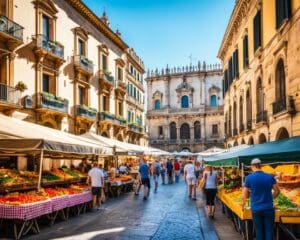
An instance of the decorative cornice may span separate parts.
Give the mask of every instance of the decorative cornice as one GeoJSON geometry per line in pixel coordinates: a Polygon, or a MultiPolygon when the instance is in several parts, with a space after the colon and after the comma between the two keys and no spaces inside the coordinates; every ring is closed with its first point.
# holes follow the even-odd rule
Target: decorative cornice
{"type": "Polygon", "coordinates": [[[57,8],[55,6],[52,1],[48,0],[34,0],[33,3],[36,7],[37,8],[41,8],[43,9],[51,15],[55,16],[58,12],[57,8]]]}
{"type": "MultiPolygon", "coordinates": [[[[231,45],[234,36],[238,31],[242,22],[243,18],[245,18],[249,12],[249,8],[251,0],[237,0],[236,2],[232,13],[228,24],[218,53],[218,57],[222,60],[224,60],[227,48],[231,45]]],[[[256,1],[261,2],[261,0],[256,1]]]]}
{"type": "Polygon", "coordinates": [[[116,44],[121,50],[125,51],[128,47],[128,45],[115,33],[103,22],[101,20],[97,15],[80,0],[65,0],[76,10],[86,19],[91,23],[101,32],[108,38],[116,44]]]}

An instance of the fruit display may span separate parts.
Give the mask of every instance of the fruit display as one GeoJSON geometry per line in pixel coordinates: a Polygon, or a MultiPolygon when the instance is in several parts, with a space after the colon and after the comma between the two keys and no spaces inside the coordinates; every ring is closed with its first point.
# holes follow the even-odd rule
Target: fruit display
{"type": "Polygon", "coordinates": [[[19,205],[37,202],[48,200],[46,199],[48,198],[40,194],[32,192],[27,192],[29,193],[25,193],[19,194],[21,193],[15,193],[4,196],[0,196],[0,204],[19,205]]]}
{"type": "Polygon", "coordinates": [[[297,205],[293,204],[288,197],[287,197],[280,193],[278,197],[274,200],[274,204],[275,208],[279,210],[290,211],[296,211],[297,209],[297,205]]]}
{"type": "Polygon", "coordinates": [[[74,190],[82,191],[86,191],[90,189],[90,187],[88,185],[84,184],[74,184],[70,185],[70,188],[74,190]]]}
{"type": "Polygon", "coordinates": [[[52,173],[48,171],[44,171],[42,174],[42,179],[45,181],[54,181],[61,180],[61,178],[53,173],[52,173]]]}
{"type": "Polygon", "coordinates": [[[10,187],[16,185],[22,184],[23,185],[36,183],[38,178],[38,175],[34,172],[26,171],[22,171],[7,169],[0,169],[0,186],[6,187],[10,187]]]}
{"type": "Polygon", "coordinates": [[[51,170],[51,174],[52,173],[57,176],[61,178],[62,179],[70,179],[74,177],[64,171],[60,169],[56,168],[52,168],[51,170]]]}
{"type": "Polygon", "coordinates": [[[117,177],[110,177],[109,180],[113,182],[114,181],[119,181],[124,182],[131,181],[132,179],[132,177],[128,175],[120,175],[117,177]]]}
{"type": "Polygon", "coordinates": [[[241,186],[241,179],[240,174],[241,176],[240,170],[236,168],[226,168],[224,174],[224,189],[233,189],[238,187],[241,186]]]}
{"type": "Polygon", "coordinates": [[[291,202],[299,207],[300,207],[300,188],[281,188],[281,191],[282,195],[283,195],[288,198],[291,202]]]}

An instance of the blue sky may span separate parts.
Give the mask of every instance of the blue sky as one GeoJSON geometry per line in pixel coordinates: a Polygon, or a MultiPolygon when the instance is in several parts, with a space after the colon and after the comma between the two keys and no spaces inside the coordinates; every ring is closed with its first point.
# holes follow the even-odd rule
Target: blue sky
{"type": "Polygon", "coordinates": [[[82,0],[98,15],[102,15],[104,8],[111,23],[110,27],[114,30],[119,29],[125,42],[131,47],[133,47],[139,56],[143,59],[147,69],[163,68],[168,64],[171,66],[179,66],[188,65],[191,63],[196,64],[198,60],[210,63],[215,63],[219,61],[216,56],[220,45],[230,16],[234,5],[235,0],[82,0]]]}

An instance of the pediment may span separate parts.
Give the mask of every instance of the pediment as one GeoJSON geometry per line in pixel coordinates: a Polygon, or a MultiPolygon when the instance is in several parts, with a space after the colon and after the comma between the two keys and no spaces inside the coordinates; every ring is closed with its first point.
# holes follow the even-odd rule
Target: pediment
{"type": "Polygon", "coordinates": [[[154,92],[153,97],[154,98],[162,98],[162,96],[163,94],[158,90],[154,92]]]}
{"type": "Polygon", "coordinates": [[[215,85],[212,85],[212,87],[210,87],[208,91],[209,91],[209,93],[215,92],[219,92],[222,90],[220,88],[215,85]]]}
{"type": "Polygon", "coordinates": [[[39,8],[43,9],[43,10],[51,15],[54,15],[58,13],[58,9],[55,6],[53,2],[54,1],[48,0],[36,0],[32,2],[34,3],[33,4],[37,7],[35,8],[39,8]]]}

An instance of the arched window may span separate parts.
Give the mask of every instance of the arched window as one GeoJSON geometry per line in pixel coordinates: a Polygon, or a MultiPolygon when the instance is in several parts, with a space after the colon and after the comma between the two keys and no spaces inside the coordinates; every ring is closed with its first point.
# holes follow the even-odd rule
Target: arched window
{"type": "Polygon", "coordinates": [[[177,133],[176,124],[177,123],[173,122],[171,123],[170,124],[170,139],[177,139],[177,133]]]}
{"type": "Polygon", "coordinates": [[[276,101],[285,100],[286,96],[285,83],[285,76],[284,63],[282,59],[280,59],[276,67],[276,74],[275,85],[276,93],[275,91],[276,101]]]}
{"type": "Polygon", "coordinates": [[[244,125],[243,110],[244,112],[243,103],[244,105],[243,101],[243,98],[241,95],[240,99],[239,112],[239,120],[240,132],[244,131],[244,125]]]}
{"type": "Polygon", "coordinates": [[[161,107],[160,100],[155,100],[155,110],[159,110],[161,107]]]}
{"type": "Polygon", "coordinates": [[[181,107],[184,108],[188,108],[189,106],[189,100],[188,96],[182,96],[181,101],[181,107]]]}
{"type": "Polygon", "coordinates": [[[196,121],[194,124],[194,139],[200,139],[201,137],[201,126],[199,121],[196,121]]]}
{"type": "Polygon", "coordinates": [[[247,126],[247,130],[251,130],[252,128],[252,102],[250,90],[249,88],[246,93],[246,110],[247,126]]]}
{"type": "Polygon", "coordinates": [[[263,110],[263,95],[262,82],[261,78],[258,78],[257,83],[256,89],[257,107],[257,114],[261,113],[263,110]]]}
{"type": "Polygon", "coordinates": [[[234,102],[233,109],[233,135],[237,135],[237,106],[236,102],[234,102]]]}
{"type": "Polygon", "coordinates": [[[216,107],[217,105],[217,96],[216,95],[212,95],[211,98],[211,105],[212,107],[216,107]]]}
{"type": "Polygon", "coordinates": [[[190,128],[188,124],[186,123],[185,123],[181,125],[180,132],[180,139],[190,139],[190,128]]]}

